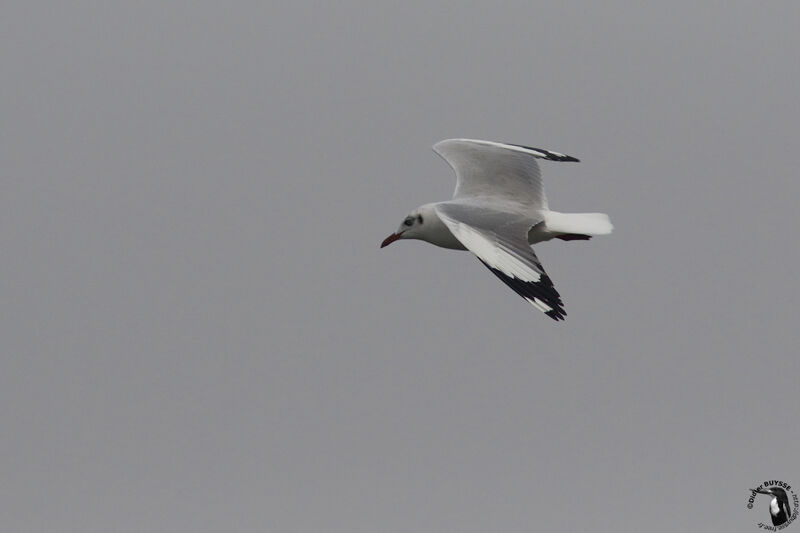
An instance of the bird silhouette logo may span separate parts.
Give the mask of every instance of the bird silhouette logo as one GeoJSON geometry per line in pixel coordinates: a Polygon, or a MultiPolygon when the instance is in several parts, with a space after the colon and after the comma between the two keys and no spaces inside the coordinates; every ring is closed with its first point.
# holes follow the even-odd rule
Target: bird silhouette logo
{"type": "Polygon", "coordinates": [[[759,495],[764,495],[769,496],[769,504],[768,509],[771,520],[771,527],[769,524],[762,522],[758,524],[759,528],[774,531],[785,529],[797,517],[800,504],[797,494],[793,492],[791,485],[779,480],[773,480],[764,482],[756,488],[750,489],[751,495],[747,506],[750,510],[754,507],[759,495]]]}

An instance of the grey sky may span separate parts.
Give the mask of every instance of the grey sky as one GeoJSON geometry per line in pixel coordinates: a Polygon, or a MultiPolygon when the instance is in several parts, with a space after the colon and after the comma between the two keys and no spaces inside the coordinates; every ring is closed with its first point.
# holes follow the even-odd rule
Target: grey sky
{"type": "Polygon", "coordinates": [[[4,531],[293,531],[390,532],[587,531],[752,531],[767,509],[746,511],[747,489],[771,478],[800,485],[797,235],[800,7],[796,2],[626,2],[622,1],[477,4],[415,2],[275,5],[271,2],[7,2],[0,25],[0,159],[4,170],[0,198],[0,334],[3,356],[0,360],[0,524],[4,531]],[[616,233],[587,242],[540,244],[535,250],[564,299],[569,319],[556,324],[512,293],[471,256],[413,241],[377,248],[411,208],[450,196],[454,175],[429,147],[446,137],[473,137],[539,146],[580,157],[581,164],[541,163],[550,203],[555,210],[609,212],[616,233]]]}

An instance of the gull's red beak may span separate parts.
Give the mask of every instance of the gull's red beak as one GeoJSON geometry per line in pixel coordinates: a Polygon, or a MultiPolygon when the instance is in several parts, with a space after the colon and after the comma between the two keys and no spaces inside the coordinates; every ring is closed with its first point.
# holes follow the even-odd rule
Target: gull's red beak
{"type": "Polygon", "coordinates": [[[400,239],[403,232],[398,232],[400,233],[394,233],[388,236],[381,244],[380,248],[386,247],[387,246],[393,242],[400,239]]]}

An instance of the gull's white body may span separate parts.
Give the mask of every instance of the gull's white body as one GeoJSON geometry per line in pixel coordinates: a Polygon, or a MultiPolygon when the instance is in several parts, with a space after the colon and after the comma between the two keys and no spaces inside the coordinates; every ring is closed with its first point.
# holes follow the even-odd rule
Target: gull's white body
{"type": "MultiPolygon", "coordinates": [[[[543,221],[531,227],[528,233],[528,241],[531,245],[569,234],[583,234],[593,236],[608,234],[614,229],[606,215],[601,213],[568,214],[547,210],[538,212],[543,221]]],[[[465,246],[457,239],[436,212],[435,206],[456,203],[451,201],[426,204],[417,209],[422,213],[428,213],[431,218],[431,223],[426,222],[424,231],[405,238],[422,240],[443,248],[458,250],[468,250],[465,246]]],[[[519,209],[525,209],[521,205],[519,209]]]]}
{"type": "Polygon", "coordinates": [[[570,240],[611,233],[613,228],[606,214],[598,213],[567,214],[550,210],[542,183],[537,158],[559,161],[578,161],[574,158],[547,150],[487,141],[464,139],[449,139],[436,144],[433,148],[456,172],[457,182],[453,200],[426,204],[411,212],[397,232],[385,240],[382,247],[398,239],[420,239],[444,248],[472,251],[493,273],[532,304],[556,320],[562,319],[566,314],[559,296],[529,245],[555,238],[570,240]]]}

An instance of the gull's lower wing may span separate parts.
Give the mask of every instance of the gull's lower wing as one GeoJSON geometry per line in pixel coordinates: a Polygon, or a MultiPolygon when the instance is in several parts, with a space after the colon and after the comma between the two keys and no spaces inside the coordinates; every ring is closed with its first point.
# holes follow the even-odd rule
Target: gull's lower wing
{"type": "Polygon", "coordinates": [[[457,239],[469,250],[476,255],[487,268],[507,285],[534,306],[555,320],[563,320],[566,314],[560,297],[527,240],[528,229],[540,221],[520,215],[490,209],[469,204],[444,202],[436,206],[436,212],[457,239]]]}

